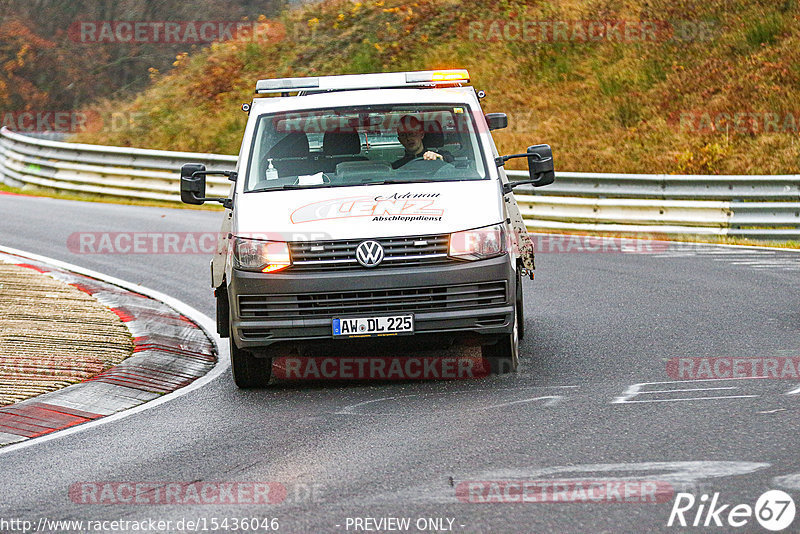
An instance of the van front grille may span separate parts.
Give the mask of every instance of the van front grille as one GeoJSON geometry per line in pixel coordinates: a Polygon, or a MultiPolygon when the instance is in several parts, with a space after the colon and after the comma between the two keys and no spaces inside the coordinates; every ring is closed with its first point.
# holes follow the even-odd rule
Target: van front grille
{"type": "MultiPolygon", "coordinates": [[[[445,263],[455,261],[448,257],[449,245],[449,234],[371,239],[380,243],[384,250],[384,258],[380,265],[369,269],[376,269],[445,263]]],[[[356,247],[367,239],[305,242],[293,242],[289,244],[292,262],[291,270],[316,271],[366,269],[356,260],[356,247]]]]}
{"type": "Polygon", "coordinates": [[[504,305],[507,301],[507,289],[505,281],[468,284],[395,289],[296,294],[239,295],[239,309],[241,318],[288,319],[361,315],[387,315],[404,312],[444,311],[474,309],[483,309],[489,306],[504,305]]]}

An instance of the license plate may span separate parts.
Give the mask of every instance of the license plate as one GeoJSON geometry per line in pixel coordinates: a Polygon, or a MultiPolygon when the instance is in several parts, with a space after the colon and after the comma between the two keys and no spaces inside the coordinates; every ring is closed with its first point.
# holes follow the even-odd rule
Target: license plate
{"type": "Polygon", "coordinates": [[[412,334],[414,330],[413,321],[413,315],[400,315],[400,316],[353,318],[333,318],[332,323],[333,337],[360,337],[391,336],[403,334],[412,334]]]}

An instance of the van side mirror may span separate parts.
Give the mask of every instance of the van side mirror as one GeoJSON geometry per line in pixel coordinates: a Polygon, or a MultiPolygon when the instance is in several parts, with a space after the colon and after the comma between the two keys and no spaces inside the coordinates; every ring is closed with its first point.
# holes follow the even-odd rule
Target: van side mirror
{"type": "Polygon", "coordinates": [[[504,113],[487,113],[485,117],[490,131],[500,129],[506,128],[508,125],[508,116],[504,113]]]}
{"type": "Polygon", "coordinates": [[[530,146],[527,148],[529,172],[532,186],[537,187],[548,185],[553,183],[555,179],[554,165],[551,147],[546,144],[530,146]]]}
{"type": "Polygon", "coordinates": [[[206,168],[204,165],[187,163],[181,167],[180,187],[181,199],[184,203],[196,205],[201,205],[205,202],[206,180],[205,172],[206,168]]]}
{"type": "Polygon", "coordinates": [[[555,179],[554,165],[551,147],[546,144],[529,146],[525,154],[515,154],[496,157],[495,162],[498,167],[502,167],[509,159],[526,157],[528,161],[530,179],[512,182],[503,183],[503,194],[511,193],[514,187],[525,184],[529,184],[535,187],[545,186],[553,183],[555,179]]]}

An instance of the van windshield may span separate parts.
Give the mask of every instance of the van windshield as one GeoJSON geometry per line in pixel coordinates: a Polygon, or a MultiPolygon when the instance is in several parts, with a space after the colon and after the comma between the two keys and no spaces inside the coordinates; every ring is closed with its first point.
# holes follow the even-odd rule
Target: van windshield
{"type": "Polygon", "coordinates": [[[435,181],[477,180],[486,179],[488,175],[470,108],[463,104],[404,104],[376,106],[352,106],[261,115],[257,120],[244,192],[286,189],[435,181]]]}

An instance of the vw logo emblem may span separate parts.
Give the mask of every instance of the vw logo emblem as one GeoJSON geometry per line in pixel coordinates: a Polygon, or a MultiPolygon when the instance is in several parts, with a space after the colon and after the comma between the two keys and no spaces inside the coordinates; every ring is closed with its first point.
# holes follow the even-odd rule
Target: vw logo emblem
{"type": "Polygon", "coordinates": [[[384,250],[380,243],[371,240],[360,243],[356,249],[356,259],[363,267],[374,267],[380,264],[384,258],[384,250]]]}

